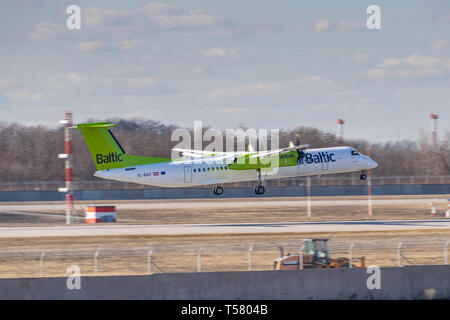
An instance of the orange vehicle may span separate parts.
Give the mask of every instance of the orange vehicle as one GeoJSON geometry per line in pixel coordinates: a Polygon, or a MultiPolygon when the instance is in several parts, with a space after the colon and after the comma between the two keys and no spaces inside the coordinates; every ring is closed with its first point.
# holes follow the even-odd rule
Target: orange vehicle
{"type": "MultiPolygon", "coordinates": [[[[343,257],[335,258],[331,258],[328,248],[328,239],[304,239],[304,250],[300,260],[300,254],[283,256],[274,260],[274,270],[296,270],[303,269],[326,268],[347,268],[350,266],[349,262],[349,258],[343,257]]],[[[365,257],[354,257],[352,260],[352,267],[359,268],[365,268],[365,257]]]]}

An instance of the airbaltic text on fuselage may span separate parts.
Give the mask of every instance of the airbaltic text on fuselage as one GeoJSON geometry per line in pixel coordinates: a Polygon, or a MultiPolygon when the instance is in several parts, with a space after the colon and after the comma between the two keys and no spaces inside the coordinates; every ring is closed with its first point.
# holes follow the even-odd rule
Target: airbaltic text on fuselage
{"type": "Polygon", "coordinates": [[[299,164],[308,164],[317,163],[330,162],[334,162],[336,161],[334,153],[323,152],[319,152],[317,153],[306,153],[304,157],[303,157],[298,160],[299,164]]]}
{"type": "Polygon", "coordinates": [[[97,164],[119,162],[123,161],[123,157],[122,159],[123,154],[117,154],[117,152],[112,153],[112,152],[106,155],[98,154],[96,154],[96,160],[97,164]]]}

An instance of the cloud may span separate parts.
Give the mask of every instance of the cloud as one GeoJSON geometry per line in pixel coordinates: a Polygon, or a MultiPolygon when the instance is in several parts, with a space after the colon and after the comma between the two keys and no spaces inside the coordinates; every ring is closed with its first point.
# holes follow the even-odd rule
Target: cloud
{"type": "Polygon", "coordinates": [[[148,22],[159,28],[202,28],[215,26],[223,21],[223,17],[219,15],[202,10],[184,10],[176,6],[163,3],[149,3],[137,10],[137,13],[142,14],[146,17],[148,22]]]}
{"type": "Polygon", "coordinates": [[[190,67],[189,67],[187,71],[188,71],[190,75],[197,76],[216,76],[217,74],[215,70],[214,66],[195,65],[196,66],[190,67]]]}
{"type": "Polygon", "coordinates": [[[4,104],[8,103],[8,99],[3,95],[0,93],[0,104],[4,104]]]}
{"type": "Polygon", "coordinates": [[[215,90],[210,94],[213,99],[217,99],[226,96],[240,96],[255,93],[268,93],[280,90],[283,87],[281,83],[278,82],[274,83],[258,83],[233,87],[225,89],[219,89],[215,90]]]}
{"type": "Polygon", "coordinates": [[[148,3],[143,6],[134,10],[118,10],[92,7],[84,9],[84,22],[87,27],[115,27],[117,28],[137,25],[143,28],[172,29],[183,28],[206,28],[215,26],[223,22],[224,18],[220,15],[203,10],[184,10],[177,6],[160,3],[148,3]]]}
{"type": "Polygon", "coordinates": [[[43,94],[40,92],[35,93],[31,92],[28,90],[16,90],[9,92],[5,92],[4,95],[8,98],[15,101],[26,102],[33,102],[41,100],[43,98],[43,94]]]}
{"type": "Polygon", "coordinates": [[[329,86],[333,85],[333,82],[325,77],[321,76],[309,76],[311,77],[299,78],[293,81],[294,84],[299,85],[314,85],[329,86]]]}
{"type": "Polygon", "coordinates": [[[80,51],[94,51],[100,49],[117,49],[123,51],[131,51],[142,45],[141,41],[133,40],[126,40],[122,41],[111,41],[107,42],[101,41],[82,41],[78,43],[76,49],[80,51]]]}
{"type": "Polygon", "coordinates": [[[44,41],[55,38],[61,34],[65,28],[61,25],[55,24],[56,23],[46,22],[41,22],[29,32],[28,37],[33,40],[36,41],[44,41]]]}
{"type": "Polygon", "coordinates": [[[363,20],[353,20],[341,19],[337,21],[338,29],[341,31],[357,31],[364,30],[366,27],[366,22],[363,20]]]}
{"type": "Polygon", "coordinates": [[[133,87],[137,87],[154,86],[159,83],[155,78],[147,76],[145,77],[111,77],[91,76],[75,73],[70,73],[63,75],[57,75],[50,77],[49,81],[51,85],[62,87],[69,85],[82,86],[80,85],[89,86],[93,85],[98,86],[108,86],[116,84],[117,85],[127,85],[133,87]]]}
{"type": "Polygon", "coordinates": [[[17,79],[13,78],[0,78],[0,88],[9,89],[13,88],[17,88],[19,85],[19,83],[17,79]]]}
{"type": "Polygon", "coordinates": [[[50,85],[63,90],[69,87],[77,86],[87,90],[92,91],[100,89],[104,87],[110,86],[118,82],[120,80],[118,78],[91,76],[81,74],[72,72],[67,74],[60,75],[56,75],[49,78],[50,85]]]}
{"type": "Polygon", "coordinates": [[[153,60],[153,55],[149,54],[145,54],[141,56],[140,56],[139,60],[144,63],[147,63],[153,60]]]}
{"type": "Polygon", "coordinates": [[[439,64],[439,59],[435,57],[424,56],[416,54],[412,54],[405,58],[389,58],[385,60],[378,66],[384,68],[390,68],[401,65],[404,65],[412,67],[417,67],[428,68],[435,67],[439,64]]]}
{"type": "Polygon", "coordinates": [[[310,25],[305,25],[298,27],[299,30],[304,31],[322,32],[331,31],[340,31],[344,32],[365,30],[366,25],[364,20],[356,19],[357,20],[343,19],[336,20],[325,18],[321,18],[316,20],[310,25]]]}
{"type": "MultiPolygon", "coordinates": [[[[147,108],[149,104],[145,99],[144,100],[141,96],[131,95],[127,95],[125,96],[121,96],[120,99],[123,104],[128,108],[130,108],[134,109],[138,108],[149,109],[147,108]]],[[[127,115],[129,116],[129,114],[127,111],[127,115]]]]}
{"type": "Polygon", "coordinates": [[[419,77],[436,76],[442,74],[441,70],[437,69],[428,68],[408,69],[392,70],[388,69],[374,68],[367,71],[368,76],[373,78],[394,77],[419,77]]]}
{"type": "Polygon", "coordinates": [[[200,51],[202,56],[207,58],[214,57],[228,57],[239,58],[240,56],[236,49],[234,48],[225,49],[221,48],[215,48],[207,50],[202,50],[200,51]]]}
{"type": "Polygon", "coordinates": [[[243,114],[244,115],[250,114],[251,110],[249,108],[241,107],[228,107],[224,108],[217,108],[213,109],[217,112],[219,112],[225,114],[229,116],[240,118],[243,114]]]}
{"type": "Polygon", "coordinates": [[[157,84],[158,83],[154,78],[150,77],[131,77],[124,80],[126,81],[128,85],[133,86],[153,86],[157,84]]]}
{"type": "Polygon", "coordinates": [[[376,98],[374,97],[364,97],[360,99],[360,102],[366,104],[372,103],[372,102],[376,101],[376,98]]]}
{"type": "Polygon", "coordinates": [[[88,8],[83,9],[82,15],[82,19],[83,27],[90,28],[101,26],[121,26],[129,24],[132,19],[133,11],[127,10],[117,10],[105,8],[88,7],[88,8]]]}
{"type": "Polygon", "coordinates": [[[105,75],[101,74],[95,75],[72,72],[65,74],[58,74],[48,78],[47,87],[50,97],[57,99],[77,99],[83,97],[99,97],[101,101],[111,99],[115,104],[119,96],[124,96],[133,95],[145,97],[163,94],[169,95],[174,94],[174,90],[161,83],[154,77],[148,75],[142,76],[134,76],[129,74],[109,74],[105,75]]]}
{"type": "MultiPolygon", "coordinates": [[[[81,31],[89,31],[83,33],[83,41],[79,43],[77,49],[81,51],[92,51],[101,47],[100,43],[103,42],[125,40],[116,45],[116,46],[125,51],[134,49],[138,43],[131,39],[141,35],[156,31],[163,31],[204,30],[208,32],[216,32],[220,29],[226,27],[229,23],[225,21],[224,17],[218,14],[204,10],[197,9],[193,10],[187,10],[176,6],[163,3],[148,3],[139,8],[128,10],[119,10],[106,8],[88,7],[82,9],[82,22],[81,31]]],[[[60,22],[58,24],[50,22],[43,21],[31,29],[28,34],[29,38],[35,41],[45,41],[57,38],[64,34],[73,37],[77,37],[81,34],[73,32],[68,33],[65,24],[60,22]]]]}
{"type": "Polygon", "coordinates": [[[205,73],[205,68],[201,66],[194,66],[190,71],[191,74],[194,75],[198,76],[200,75],[204,75],[205,73]]]}
{"type": "Polygon", "coordinates": [[[442,58],[412,54],[404,58],[389,58],[385,59],[374,68],[368,70],[366,75],[373,78],[392,77],[424,77],[442,75],[446,70],[450,70],[450,58],[442,58]]]}
{"type": "Polygon", "coordinates": [[[433,55],[440,55],[444,52],[445,52],[449,51],[450,47],[449,41],[447,40],[437,40],[433,42],[432,42],[430,46],[430,53],[433,55]]]}
{"type": "Polygon", "coordinates": [[[441,15],[438,17],[438,21],[445,22],[450,22],[450,13],[448,13],[446,14],[441,15]]]}
{"type": "Polygon", "coordinates": [[[367,64],[369,57],[369,55],[367,54],[356,54],[352,56],[352,61],[353,59],[354,63],[362,65],[365,64],[367,64]]]}
{"type": "Polygon", "coordinates": [[[134,40],[144,38],[147,43],[148,37],[160,32],[173,33],[185,36],[196,36],[200,35],[215,36],[229,36],[245,34],[264,34],[281,31],[278,26],[270,23],[250,21],[236,24],[227,19],[222,15],[211,10],[197,9],[186,9],[176,5],[171,5],[161,2],[142,4],[139,8],[121,9],[116,9],[93,7],[82,8],[82,19],[81,32],[68,32],[64,23],[58,20],[58,24],[48,22],[41,22],[29,32],[29,37],[36,41],[42,41],[54,39],[59,39],[64,35],[81,41],[76,48],[80,51],[92,51],[107,48],[119,49],[125,51],[133,50],[141,44],[134,40]]]}
{"type": "Polygon", "coordinates": [[[133,50],[142,45],[143,45],[142,42],[135,40],[127,40],[119,42],[119,46],[121,50],[125,51],[129,51],[133,50]]]}
{"type": "Polygon", "coordinates": [[[327,31],[330,29],[330,21],[327,19],[319,19],[314,22],[313,30],[316,32],[320,32],[327,31]]]}
{"type": "Polygon", "coordinates": [[[87,76],[76,73],[68,73],[70,74],[62,75],[57,75],[50,77],[49,81],[51,85],[60,86],[64,86],[67,84],[73,85],[77,85],[78,86],[82,84],[86,84],[87,82],[93,80],[87,76]]]}
{"type": "Polygon", "coordinates": [[[100,41],[83,41],[79,43],[77,47],[77,50],[82,51],[91,51],[95,50],[104,46],[104,42],[100,41]]]}

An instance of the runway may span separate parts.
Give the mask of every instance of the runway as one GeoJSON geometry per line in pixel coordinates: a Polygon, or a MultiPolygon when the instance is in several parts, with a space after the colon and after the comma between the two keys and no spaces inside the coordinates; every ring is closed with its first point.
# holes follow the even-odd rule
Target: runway
{"type": "MultiPolygon", "coordinates": [[[[196,200],[184,201],[168,201],[164,202],[158,201],[151,201],[144,203],[120,203],[115,204],[112,200],[108,205],[115,205],[118,210],[123,209],[175,209],[212,208],[231,208],[250,207],[254,208],[269,207],[293,207],[297,206],[302,207],[308,205],[306,200],[265,200],[221,201],[200,201],[196,200]]],[[[32,204],[10,205],[0,205],[0,213],[5,211],[24,210],[30,210],[31,207],[34,210],[65,210],[66,204],[32,204]]],[[[421,204],[433,202],[438,203],[447,203],[447,199],[432,199],[434,198],[422,199],[373,199],[372,202],[375,205],[415,204],[421,204]]],[[[338,200],[313,200],[311,204],[321,206],[338,206],[361,205],[367,205],[367,199],[338,200]]]]}
{"type": "Polygon", "coordinates": [[[191,235],[214,234],[291,233],[349,232],[354,231],[362,232],[367,231],[392,231],[442,229],[450,229],[450,220],[381,220],[377,221],[344,221],[322,222],[295,222],[273,223],[240,223],[218,224],[176,224],[154,225],[97,225],[38,227],[4,227],[0,228],[0,238],[57,237],[98,236],[139,235],[191,235]]]}

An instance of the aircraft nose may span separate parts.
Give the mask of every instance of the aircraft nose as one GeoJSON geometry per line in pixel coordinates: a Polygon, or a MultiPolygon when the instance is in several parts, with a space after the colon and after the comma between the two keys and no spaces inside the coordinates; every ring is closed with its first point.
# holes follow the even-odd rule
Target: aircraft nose
{"type": "Polygon", "coordinates": [[[367,169],[372,169],[377,167],[378,166],[377,162],[370,158],[368,160],[369,168],[367,169]]]}

